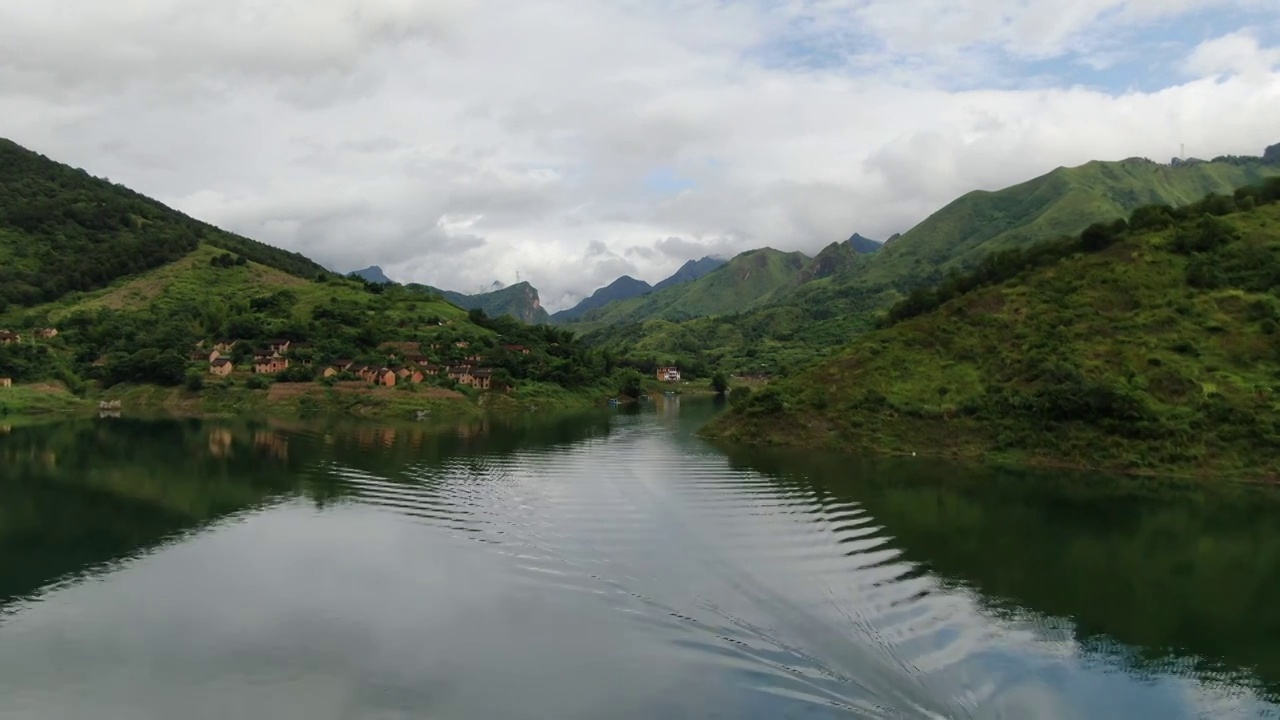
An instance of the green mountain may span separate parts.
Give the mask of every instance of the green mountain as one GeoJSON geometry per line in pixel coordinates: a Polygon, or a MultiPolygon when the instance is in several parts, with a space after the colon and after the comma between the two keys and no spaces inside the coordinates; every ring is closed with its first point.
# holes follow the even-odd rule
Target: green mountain
{"type": "Polygon", "coordinates": [[[608,285],[599,289],[572,308],[555,313],[550,316],[553,323],[564,323],[574,321],[589,311],[602,307],[613,301],[624,300],[643,295],[652,291],[654,287],[645,282],[627,276],[623,276],[608,285]]]}
{"type": "Polygon", "coordinates": [[[863,335],[832,357],[739,402],[707,432],[729,440],[838,448],[857,452],[919,453],[1127,470],[1276,479],[1280,474],[1280,243],[1280,178],[1260,186],[1206,199],[1185,208],[1143,207],[1124,221],[1093,225],[1078,237],[992,254],[969,275],[955,277],[932,291],[919,290],[890,310],[884,328],[863,335]]]}
{"type": "Polygon", "coordinates": [[[1076,168],[1060,168],[1033,180],[997,192],[976,191],[955,200],[906,233],[893,238],[874,254],[858,255],[841,245],[829,246],[796,278],[753,306],[741,305],[737,314],[679,322],[644,322],[653,318],[616,313],[587,328],[587,341],[627,352],[647,353],[673,362],[715,364],[737,372],[781,374],[817,360],[874,326],[877,316],[916,288],[935,285],[952,272],[963,272],[994,251],[1027,246],[1079,232],[1091,223],[1125,217],[1136,208],[1148,204],[1183,205],[1213,193],[1230,194],[1234,189],[1280,174],[1280,150],[1271,148],[1265,158],[1237,157],[1163,165],[1140,159],[1112,162],[1092,162],[1076,168]]]}
{"type": "Polygon", "coordinates": [[[675,321],[734,312],[761,302],[793,279],[810,259],[800,252],[788,253],[768,248],[741,253],[697,280],[669,286],[663,290],[627,300],[615,302],[583,314],[575,329],[588,330],[655,320],[675,321]]]}
{"type": "Polygon", "coordinates": [[[511,317],[527,324],[549,324],[550,317],[546,310],[541,306],[538,291],[526,281],[492,291],[470,295],[452,291],[443,290],[424,285],[412,284],[406,286],[411,289],[439,294],[452,303],[467,310],[476,309],[482,310],[490,317],[511,317]]]}
{"type": "Polygon", "coordinates": [[[707,256],[697,260],[689,260],[670,276],[653,286],[653,291],[662,291],[672,286],[695,281],[724,265],[727,261],[720,258],[707,256]]]}
{"type": "MultiPolygon", "coordinates": [[[[708,256],[695,261],[690,259],[672,275],[652,286],[647,283],[624,276],[605,287],[598,290],[573,308],[552,315],[552,321],[558,323],[582,322],[591,311],[599,310],[614,302],[622,301],[665,290],[675,286],[696,281],[726,264],[725,260],[708,256]]],[[[624,313],[631,309],[612,308],[595,314],[597,316],[606,315],[615,310],[624,313]]]]}
{"type": "Polygon", "coordinates": [[[175,261],[203,244],[300,277],[313,277],[326,269],[303,256],[259,243],[203,223],[126,188],[49,159],[5,139],[0,139],[0,312],[8,305],[29,306],[62,298],[66,293],[99,289],[120,278],[175,261]]]}
{"type": "Polygon", "coordinates": [[[490,318],[475,318],[440,294],[339,276],[305,258],[206,225],[129,190],[4,142],[0,144],[0,328],[22,336],[20,341],[0,344],[0,375],[23,385],[0,397],[0,413],[24,410],[21,403],[44,392],[34,383],[58,382],[77,394],[124,384],[184,386],[189,393],[176,399],[198,410],[238,411],[247,391],[264,391],[277,379],[292,385],[289,397],[340,403],[358,413],[375,406],[424,408],[440,397],[464,400],[451,381],[433,376],[427,386],[396,388],[392,396],[373,396],[368,385],[348,389],[353,400],[341,400],[338,390],[312,382],[328,362],[341,358],[376,366],[402,360],[404,352],[420,353],[436,365],[455,364],[478,353],[493,370],[492,382],[513,385],[512,400],[526,393],[541,407],[565,399],[566,392],[616,392],[611,376],[618,364],[574,341],[570,334],[550,327],[526,325],[503,315],[511,308],[539,308],[536,291],[525,283],[484,295],[490,318]],[[274,340],[290,340],[296,347],[292,366],[277,376],[250,375],[255,351],[274,340]],[[223,340],[237,341],[229,352],[238,373],[228,378],[211,378],[208,348],[223,340]],[[57,328],[57,337],[37,337],[35,328],[57,328]],[[507,353],[503,345],[523,345],[530,353],[507,353]],[[206,355],[192,359],[199,342],[206,355]]]}
{"type": "Polygon", "coordinates": [[[1280,172],[1280,165],[1255,158],[1226,158],[1213,162],[1167,165],[1140,158],[1111,162],[1094,161],[1075,168],[1059,168],[1032,180],[996,192],[976,191],[961,196],[883,248],[866,272],[848,281],[857,287],[891,287],[901,290],[937,283],[948,271],[969,269],[990,252],[1076,234],[1093,222],[1125,217],[1136,208],[1149,204],[1186,205],[1214,192],[1226,194],[1280,172]]]}
{"type": "Polygon", "coordinates": [[[868,254],[876,252],[883,247],[883,243],[872,240],[856,233],[845,242],[856,252],[862,254],[868,254]]]}

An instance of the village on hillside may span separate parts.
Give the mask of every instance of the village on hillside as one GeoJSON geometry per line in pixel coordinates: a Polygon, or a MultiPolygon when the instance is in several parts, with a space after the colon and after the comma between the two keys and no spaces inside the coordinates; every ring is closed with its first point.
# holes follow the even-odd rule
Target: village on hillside
{"type": "MultiPolygon", "coordinates": [[[[384,343],[381,349],[386,352],[386,364],[357,363],[354,359],[340,358],[321,364],[319,378],[358,379],[377,386],[393,387],[400,383],[420,384],[430,377],[445,377],[458,384],[481,390],[491,389],[495,370],[479,365],[487,359],[482,354],[472,354],[456,364],[446,365],[423,353],[419,342],[384,343]]],[[[285,339],[274,339],[267,342],[265,347],[254,349],[251,369],[253,374],[273,376],[288,370],[295,361],[310,367],[314,361],[300,358],[310,346],[285,339]]],[[[209,374],[225,378],[238,370],[231,357],[238,340],[219,340],[207,350],[201,348],[191,355],[192,360],[209,363],[209,374]]],[[[529,355],[531,350],[523,345],[504,344],[501,349],[510,353],[529,355]]],[[[456,341],[453,347],[465,350],[470,346],[467,341],[456,341]]],[[[440,350],[440,344],[432,344],[427,347],[434,352],[440,350]]]]}
{"type": "MultiPolygon", "coordinates": [[[[529,356],[533,351],[522,344],[506,343],[475,349],[468,340],[429,342],[384,342],[371,362],[327,355],[305,342],[277,338],[258,343],[233,339],[198,342],[186,359],[214,377],[227,378],[237,375],[261,376],[283,382],[331,381],[336,382],[363,382],[376,387],[391,387],[435,381],[481,390],[509,390],[512,384],[511,374],[492,366],[495,360],[499,367],[510,361],[511,356],[529,356]],[[289,372],[300,367],[307,370],[289,372]]],[[[22,334],[0,329],[0,345],[21,345],[59,337],[57,328],[36,328],[27,339],[22,334]]],[[[678,366],[657,367],[654,377],[663,383],[682,383],[682,375],[678,366]]],[[[0,376],[0,388],[12,387],[13,379],[0,376]]]]}

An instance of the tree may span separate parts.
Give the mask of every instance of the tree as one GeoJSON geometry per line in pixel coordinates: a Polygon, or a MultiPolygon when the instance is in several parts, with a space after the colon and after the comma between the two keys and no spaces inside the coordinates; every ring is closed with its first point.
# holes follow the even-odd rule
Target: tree
{"type": "Polygon", "coordinates": [[[711,380],[712,387],[715,392],[720,395],[724,395],[727,391],[729,387],[727,374],[720,370],[716,370],[713,374],[711,380]]]}
{"type": "Polygon", "coordinates": [[[643,394],[643,390],[642,386],[643,378],[640,373],[634,370],[628,370],[621,373],[619,391],[621,395],[634,399],[639,397],[643,394]]]}

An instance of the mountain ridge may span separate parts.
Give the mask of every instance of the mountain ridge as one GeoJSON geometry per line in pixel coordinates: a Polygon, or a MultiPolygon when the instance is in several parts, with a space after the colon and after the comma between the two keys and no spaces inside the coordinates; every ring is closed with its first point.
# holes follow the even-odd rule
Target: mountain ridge
{"type": "Polygon", "coordinates": [[[538,291],[526,280],[513,285],[503,286],[497,290],[472,295],[414,283],[405,286],[411,289],[439,294],[452,303],[466,310],[477,309],[492,317],[510,316],[527,324],[533,325],[550,323],[550,315],[541,305],[538,291]]]}
{"type": "Polygon", "coordinates": [[[728,261],[722,258],[711,256],[705,256],[697,260],[688,260],[672,275],[653,285],[653,291],[658,292],[679,284],[695,281],[727,263],[728,261]]]}
{"type": "Polygon", "coordinates": [[[1120,470],[1269,479],[1277,476],[1274,458],[1280,447],[1280,394],[1272,388],[1280,370],[1280,224],[1280,177],[1179,208],[1142,207],[1119,221],[1093,224],[1080,235],[989,256],[971,274],[955,276],[931,291],[918,291],[892,308],[883,326],[858,338],[828,358],[740,402],[706,432],[726,440],[874,452],[944,455],[1120,470]]]}
{"type": "Polygon", "coordinates": [[[739,311],[763,300],[790,281],[810,259],[801,252],[786,252],[767,247],[743,252],[694,281],[675,284],[639,297],[613,302],[583,314],[576,325],[578,330],[590,330],[613,324],[624,324],[655,320],[673,321],[739,311]]]}
{"type": "Polygon", "coordinates": [[[624,275],[615,280],[611,283],[594,291],[589,297],[585,298],[572,308],[560,311],[551,315],[551,321],[557,323],[564,323],[573,321],[590,311],[604,306],[613,301],[628,299],[646,294],[653,290],[653,286],[646,282],[624,275]]]}
{"type": "Polygon", "coordinates": [[[949,273],[966,271],[991,253],[1079,233],[1091,223],[1122,218],[1141,206],[1151,204],[1181,205],[1200,200],[1212,192],[1229,197],[1236,189],[1280,174],[1280,151],[1267,150],[1274,161],[1256,157],[1218,158],[1211,162],[1172,166],[1140,158],[1121,161],[1094,161],[1072,168],[1060,168],[1001,190],[968,192],[947,204],[907,232],[891,238],[877,252],[854,259],[851,253],[824,250],[806,283],[794,282],[774,291],[767,300],[746,306],[733,316],[687,319],[675,324],[645,324],[636,316],[617,316],[585,328],[588,342],[655,354],[674,360],[724,364],[728,369],[775,373],[812,362],[874,327],[878,316],[915,289],[939,284],[949,273]],[[700,348],[692,340],[703,338],[700,348]]]}

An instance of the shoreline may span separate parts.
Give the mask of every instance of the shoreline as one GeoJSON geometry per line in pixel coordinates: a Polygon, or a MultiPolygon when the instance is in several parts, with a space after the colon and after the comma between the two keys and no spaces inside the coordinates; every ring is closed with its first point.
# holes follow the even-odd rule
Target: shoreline
{"type": "Polygon", "coordinates": [[[122,385],[76,395],[63,386],[49,382],[0,388],[0,423],[11,424],[97,416],[103,412],[132,416],[220,419],[242,416],[320,417],[405,421],[477,419],[492,416],[582,410],[604,407],[607,394],[595,387],[572,391],[553,386],[530,386],[507,393],[467,393],[427,386],[389,388],[366,385],[329,387],[311,383],[277,383],[265,389],[252,389],[239,385],[210,385],[199,391],[151,385],[122,385]],[[100,402],[119,402],[119,407],[100,409],[100,402]]]}
{"type": "MultiPolygon", "coordinates": [[[[725,415],[697,430],[697,436],[706,441],[759,449],[830,452],[853,456],[891,458],[913,458],[1013,468],[1091,472],[1135,478],[1164,478],[1172,480],[1198,482],[1227,482],[1258,486],[1280,486],[1280,470],[1259,465],[1181,466],[1160,465],[1144,467],[1122,460],[1089,462],[1078,457],[1017,449],[1001,450],[975,432],[981,428],[952,428],[952,445],[944,442],[922,442],[912,449],[902,438],[911,437],[911,433],[876,431],[853,435],[831,436],[816,441],[807,439],[805,433],[791,434],[780,432],[777,426],[788,424],[779,420],[763,430],[752,423],[745,427],[740,423],[724,429],[725,415]]],[[[923,431],[930,429],[926,421],[913,426],[918,437],[924,437],[923,431]]],[[[1145,449],[1140,446],[1129,445],[1125,449],[1137,455],[1145,449]]],[[[1096,446],[1101,452],[1106,445],[1100,441],[1096,446]]],[[[941,436],[931,435],[936,441],[941,436]]]]}

